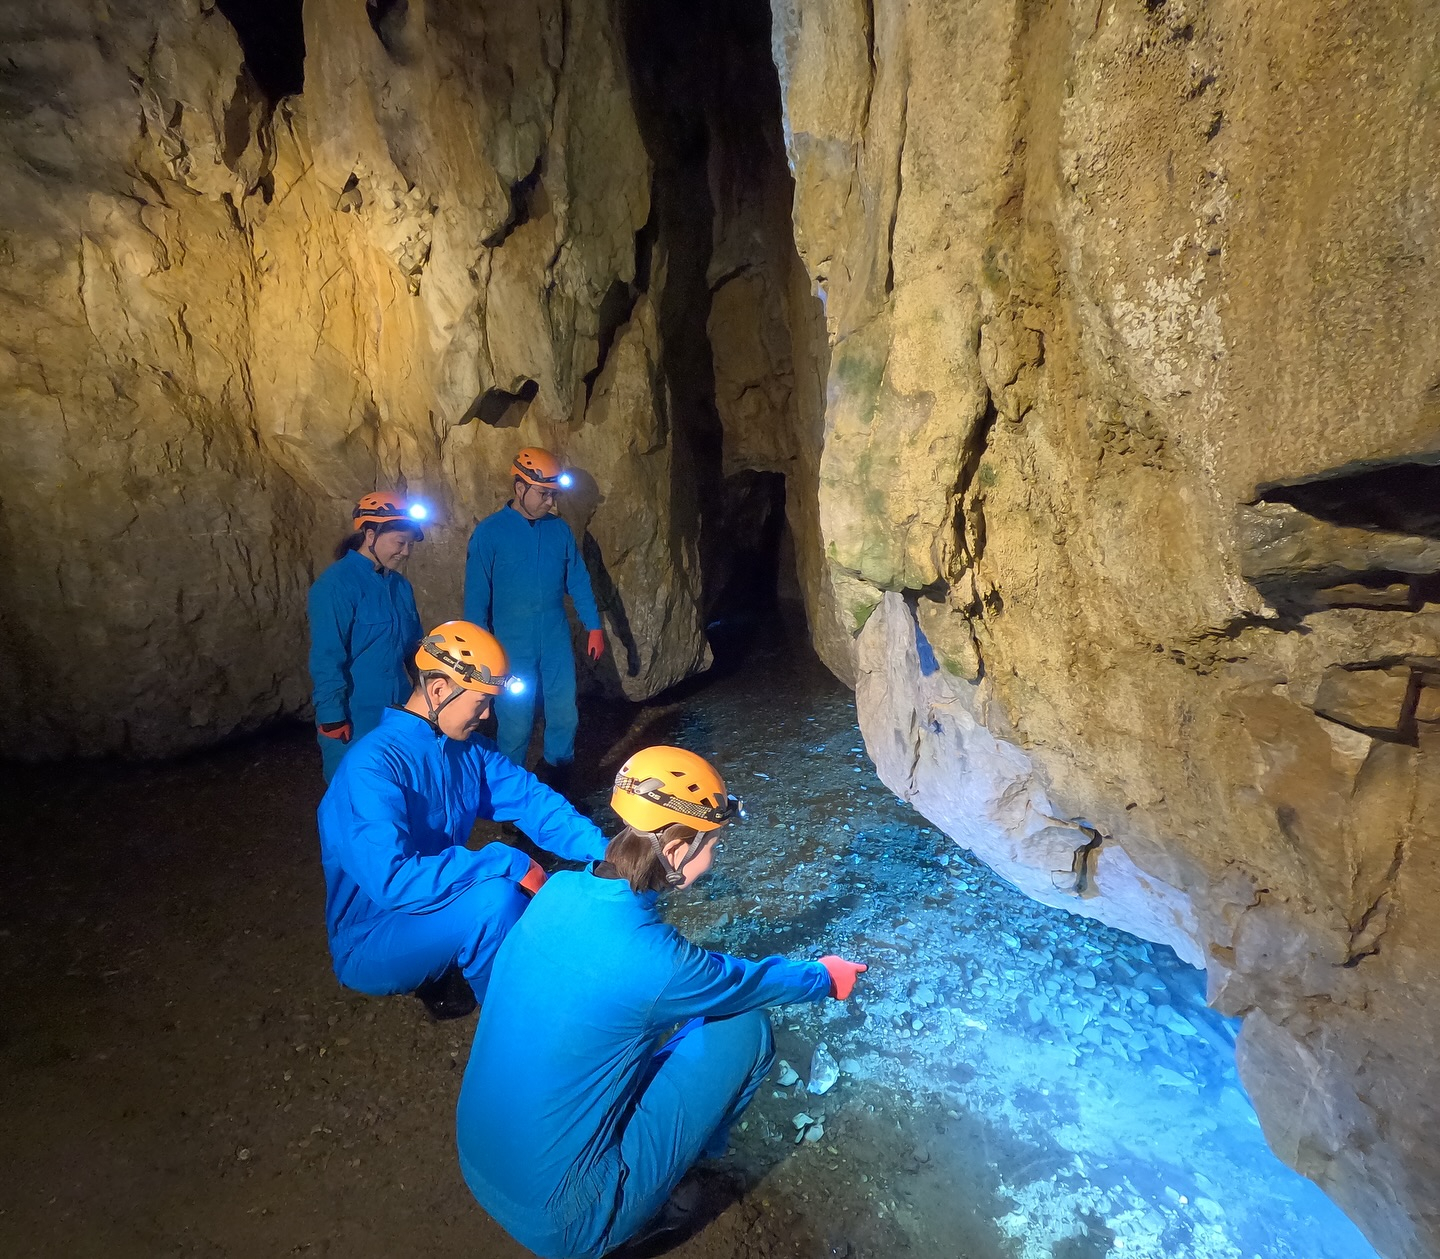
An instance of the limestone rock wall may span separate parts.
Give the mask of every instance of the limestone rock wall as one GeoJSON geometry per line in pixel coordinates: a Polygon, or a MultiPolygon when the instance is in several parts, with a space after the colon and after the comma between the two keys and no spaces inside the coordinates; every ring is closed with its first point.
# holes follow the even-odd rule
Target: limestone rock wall
{"type": "Polygon", "coordinates": [[[5,7],[0,24],[9,59],[0,132],[0,584],[0,754],[36,757],[111,751],[170,753],[306,706],[304,596],[361,491],[394,484],[430,499],[440,518],[410,567],[425,620],[458,614],[464,542],[471,522],[504,501],[509,457],[523,443],[547,444],[583,466],[588,486],[569,509],[594,566],[615,651],[603,666],[609,688],[642,698],[705,666],[695,539],[684,481],[671,475],[676,445],[653,310],[664,263],[647,237],[651,165],[635,119],[616,13],[602,0],[473,3],[445,0],[368,7],[363,0],[305,0],[304,93],[272,104],[254,83],[232,29],[209,0],[119,1],[103,6],[59,0],[5,7]],[[55,688],[44,670],[55,659],[85,661],[85,684],[55,688]]]}
{"type": "Polygon", "coordinates": [[[825,307],[830,356],[818,509],[833,596],[858,638],[858,699],[867,745],[888,785],[1030,892],[1168,943],[1209,969],[1213,1001],[1245,1019],[1240,1066],[1273,1146],[1348,1209],[1387,1255],[1415,1259],[1440,1252],[1432,1049],[1440,1028],[1440,943],[1426,925],[1440,894],[1434,851],[1440,832],[1440,592],[1436,586],[1440,452],[1436,301],[1440,277],[1440,119],[1434,89],[1440,14],[1404,0],[1359,8],[1315,0],[1280,6],[1141,0],[1032,4],[773,0],[773,36],[796,186],[795,239],[825,307]]]}

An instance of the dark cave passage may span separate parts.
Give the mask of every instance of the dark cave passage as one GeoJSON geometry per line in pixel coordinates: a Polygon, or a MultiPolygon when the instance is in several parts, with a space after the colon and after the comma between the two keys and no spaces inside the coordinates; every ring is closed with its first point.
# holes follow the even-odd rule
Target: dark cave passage
{"type": "MultiPolygon", "coordinates": [[[[703,615],[719,667],[726,667],[765,623],[781,620],[790,632],[804,633],[793,534],[787,526],[787,496],[815,496],[815,487],[793,475],[797,447],[811,439],[785,380],[754,414],[725,408],[719,396],[730,370],[726,328],[717,322],[715,294],[736,277],[755,277],[772,329],[796,318],[783,303],[790,268],[799,268],[790,219],[793,185],[784,154],[779,81],[769,48],[770,12],[765,0],[718,0],[685,8],[656,0],[627,0],[622,9],[631,84],[645,143],[654,164],[652,218],[656,248],[664,261],[665,282],[659,311],[676,444],[674,475],[678,501],[691,503],[700,541],[703,615]],[[775,446],[792,452],[785,460],[772,457],[775,446]]],[[[761,395],[770,381],[748,383],[746,392],[761,395]]],[[[791,364],[773,363],[776,377],[789,373],[791,364]]]]}
{"type": "Polygon", "coordinates": [[[300,93],[303,89],[305,48],[302,10],[303,0],[218,0],[218,8],[233,27],[241,45],[246,65],[271,105],[283,97],[300,93]]]}

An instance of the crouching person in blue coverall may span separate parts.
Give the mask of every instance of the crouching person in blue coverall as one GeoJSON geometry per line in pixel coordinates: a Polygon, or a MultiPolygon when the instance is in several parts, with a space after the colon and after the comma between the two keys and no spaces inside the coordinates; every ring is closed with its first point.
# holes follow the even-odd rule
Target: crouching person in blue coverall
{"type": "Polygon", "coordinates": [[[719,774],[704,759],[681,748],[653,747],[634,754],[617,775],[611,806],[628,825],[609,843],[604,860],[580,872],[557,873],[548,880],[498,953],[458,1102],[457,1137],[462,1174],[481,1206],[522,1244],[546,1259],[592,1259],[677,1226],[668,1196],[694,1162],[724,1153],[729,1133],[772,1065],[775,1050],[766,1007],[849,995],[862,966],[834,956],[803,963],[772,957],[756,963],[700,949],[663,922],[655,905],[661,889],[690,887],[714,862],[719,828],[738,811],[719,774]],[[679,1022],[679,1030],[661,1045],[658,1039],[679,1022]]]}
{"type": "Polygon", "coordinates": [[[502,694],[496,701],[499,749],[517,764],[524,765],[531,737],[537,697],[544,709],[543,773],[547,782],[562,783],[573,759],[577,722],[575,661],[564,600],[567,592],[587,633],[587,655],[597,661],[605,650],[605,639],[589,576],[569,525],[553,513],[557,493],[571,486],[571,478],[554,454],[531,446],[518,451],[512,466],[512,500],[476,524],[468,545],[464,589],[464,616],[495,633],[508,653],[512,668],[527,684],[523,692],[502,694]]]}
{"type": "Polygon", "coordinates": [[[377,728],[351,746],[320,805],[318,817],[327,893],[326,919],[335,973],[343,985],[374,996],[417,991],[437,1018],[468,1014],[485,995],[496,950],[545,878],[539,866],[518,850],[496,842],[474,852],[465,846],[476,817],[513,822],[541,847],[567,860],[594,860],[604,854],[604,836],[564,799],[500,754],[492,742],[474,733],[508,680],[506,654],[492,635],[470,623],[451,620],[424,637],[415,656],[420,681],[404,706],[386,710],[377,728]],[[469,989],[454,983],[451,967],[457,967],[469,989]]]}

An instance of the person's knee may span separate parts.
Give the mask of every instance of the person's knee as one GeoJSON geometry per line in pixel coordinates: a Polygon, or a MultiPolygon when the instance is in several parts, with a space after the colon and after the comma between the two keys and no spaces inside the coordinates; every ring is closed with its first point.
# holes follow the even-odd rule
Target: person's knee
{"type": "Polygon", "coordinates": [[[762,1068],[762,1074],[768,1072],[775,1059],[775,1045],[773,1029],[768,1013],[764,1010],[750,1011],[745,1017],[751,1022],[751,1032],[755,1039],[755,1060],[758,1066],[762,1068]]]}
{"type": "Polygon", "coordinates": [[[473,885],[457,899],[457,905],[471,922],[471,935],[478,939],[493,935],[502,938],[520,917],[529,901],[516,884],[507,878],[500,877],[485,880],[473,885]]]}
{"type": "Polygon", "coordinates": [[[753,1064],[753,1070],[765,1075],[774,1063],[775,1046],[772,1026],[768,1014],[761,1009],[710,1022],[711,1034],[723,1040],[726,1056],[739,1063],[753,1064]]]}

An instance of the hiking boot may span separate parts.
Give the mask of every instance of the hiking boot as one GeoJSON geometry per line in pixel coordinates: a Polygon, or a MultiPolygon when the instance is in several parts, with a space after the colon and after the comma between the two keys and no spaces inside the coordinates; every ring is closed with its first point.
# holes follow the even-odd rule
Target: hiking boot
{"type": "Polygon", "coordinates": [[[705,1221],[705,1215],[700,1209],[702,1202],[702,1190],[693,1173],[689,1173],[675,1188],[657,1213],[634,1234],[617,1248],[606,1253],[605,1259],[654,1259],[693,1235],[705,1221]]]}
{"type": "Polygon", "coordinates": [[[534,771],[534,776],[542,783],[557,793],[567,796],[571,788],[573,776],[571,762],[557,766],[541,759],[534,771]]]}
{"type": "Polygon", "coordinates": [[[421,984],[413,993],[425,1007],[430,1018],[437,1022],[462,1018],[472,1013],[478,1004],[472,988],[457,966],[452,966],[439,977],[421,984]]]}

